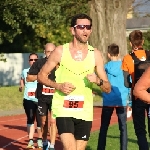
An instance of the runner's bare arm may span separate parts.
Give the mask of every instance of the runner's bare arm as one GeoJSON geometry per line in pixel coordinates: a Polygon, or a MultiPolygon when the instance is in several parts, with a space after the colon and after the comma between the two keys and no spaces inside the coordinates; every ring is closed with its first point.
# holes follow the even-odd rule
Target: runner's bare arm
{"type": "Polygon", "coordinates": [[[27,74],[26,81],[29,82],[35,82],[33,81],[37,80],[37,75],[33,75],[27,74]]]}
{"type": "Polygon", "coordinates": [[[19,91],[22,92],[23,87],[24,89],[25,82],[24,84],[24,79],[21,78],[20,81],[19,91]]]}
{"type": "Polygon", "coordinates": [[[95,67],[96,71],[97,76],[98,74],[99,79],[96,81],[100,83],[100,80],[101,78],[103,81],[103,84],[100,86],[103,92],[110,93],[111,91],[111,87],[110,82],[109,82],[104,68],[104,64],[101,52],[99,50],[95,49],[95,65],[96,69],[95,67]]]}
{"type": "Polygon", "coordinates": [[[58,67],[59,64],[61,60],[63,49],[63,47],[61,46],[57,46],[59,47],[55,47],[57,48],[52,52],[47,61],[41,69],[39,73],[38,72],[37,81],[47,86],[53,87],[58,90],[66,94],[70,94],[75,88],[72,84],[67,82],[63,83],[57,83],[49,79],[48,78],[49,73],[55,68],[53,67],[58,67]]]}
{"type": "Polygon", "coordinates": [[[45,64],[43,66],[38,74],[37,79],[37,81],[43,84],[44,85],[56,88],[57,90],[59,85],[59,84],[49,79],[48,78],[49,73],[60,63],[62,54],[63,48],[62,46],[57,46],[59,47],[55,47],[57,48],[53,51],[52,52],[45,64]]]}
{"type": "Polygon", "coordinates": [[[150,66],[143,74],[135,85],[133,92],[134,95],[144,101],[148,103],[150,103],[150,93],[147,92],[147,90],[150,86],[150,66]]]}

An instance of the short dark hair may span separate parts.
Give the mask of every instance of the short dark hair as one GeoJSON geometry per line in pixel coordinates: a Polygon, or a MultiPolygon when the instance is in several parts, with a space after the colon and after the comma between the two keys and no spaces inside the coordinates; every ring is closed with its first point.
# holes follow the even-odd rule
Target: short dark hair
{"type": "Polygon", "coordinates": [[[38,54],[34,53],[30,53],[29,56],[29,58],[30,60],[30,56],[35,55],[36,55],[38,59],[38,54]]]}
{"type": "Polygon", "coordinates": [[[111,56],[118,56],[119,52],[119,46],[117,44],[113,43],[112,44],[108,46],[108,52],[110,55],[111,56]]]}
{"type": "Polygon", "coordinates": [[[92,27],[92,20],[88,15],[84,14],[78,14],[74,16],[73,16],[71,20],[71,27],[74,27],[76,24],[77,23],[77,19],[87,19],[91,22],[90,23],[92,27]]]}
{"type": "Polygon", "coordinates": [[[139,30],[136,30],[132,31],[129,35],[129,39],[133,46],[133,47],[137,46],[137,47],[142,45],[143,37],[142,32],[139,30]]]}

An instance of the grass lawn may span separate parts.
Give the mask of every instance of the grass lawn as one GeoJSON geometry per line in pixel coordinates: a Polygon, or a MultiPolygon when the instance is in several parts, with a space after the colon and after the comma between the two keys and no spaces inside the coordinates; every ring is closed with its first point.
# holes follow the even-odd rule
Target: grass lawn
{"type": "MultiPolygon", "coordinates": [[[[24,108],[22,106],[23,96],[23,92],[19,92],[18,90],[19,86],[7,86],[5,87],[0,87],[0,111],[5,110],[12,110],[24,108]]],[[[101,95],[101,93],[99,89],[100,88],[95,85],[93,85],[93,88],[94,92],[95,92],[101,95]]],[[[94,97],[94,101],[101,101],[101,97],[97,95],[95,96],[94,97]]]]}
{"type": "Polygon", "coordinates": [[[23,96],[23,92],[19,92],[18,90],[18,86],[12,86],[8,87],[0,87],[0,110],[12,110],[24,108],[22,106],[23,96]]]}
{"type": "MultiPolygon", "coordinates": [[[[112,125],[114,126],[110,126],[107,134],[107,137],[106,150],[119,150],[120,148],[120,142],[119,142],[120,140],[119,135],[120,137],[119,133],[120,134],[119,132],[118,125],[112,125]]],[[[128,121],[127,125],[128,131],[128,150],[138,150],[137,139],[135,135],[133,124],[133,122],[132,121],[128,121]]],[[[98,131],[91,133],[91,136],[87,146],[86,150],[97,150],[98,137],[99,131],[98,131]]]]}

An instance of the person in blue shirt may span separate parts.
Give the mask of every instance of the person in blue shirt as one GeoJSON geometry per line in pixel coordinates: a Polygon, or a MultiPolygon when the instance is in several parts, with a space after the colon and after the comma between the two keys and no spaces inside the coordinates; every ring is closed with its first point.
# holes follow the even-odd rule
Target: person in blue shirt
{"type": "Polygon", "coordinates": [[[23,70],[21,75],[19,91],[22,92],[22,91],[24,87],[24,91],[23,104],[24,108],[27,118],[27,129],[29,140],[27,147],[27,148],[31,149],[30,148],[34,149],[35,148],[34,145],[33,138],[35,130],[34,123],[34,122],[36,118],[37,126],[38,138],[37,142],[38,148],[42,148],[42,137],[41,126],[41,122],[40,117],[38,111],[38,100],[35,96],[37,85],[37,81],[32,82],[28,82],[26,81],[27,73],[28,72],[30,68],[37,59],[38,61],[38,55],[35,53],[31,53],[29,56],[29,63],[30,67],[26,69],[23,70]]]}
{"type": "MultiPolygon", "coordinates": [[[[119,46],[115,44],[112,44],[108,46],[108,57],[110,60],[109,62],[105,64],[105,69],[108,79],[111,84],[111,92],[109,93],[102,92],[103,102],[102,112],[101,117],[101,124],[98,142],[97,150],[105,150],[106,144],[106,140],[108,128],[110,123],[111,117],[113,113],[114,109],[116,109],[116,113],[118,117],[119,128],[120,132],[120,150],[127,150],[127,123],[126,125],[127,117],[127,104],[129,93],[130,90],[124,86],[124,79],[123,72],[121,69],[122,62],[119,57],[119,46]]],[[[87,76],[88,80],[95,83],[100,80],[94,73],[92,74],[87,76]]]]}
{"type": "Polygon", "coordinates": [[[121,69],[122,62],[119,57],[119,46],[115,44],[110,44],[112,45],[108,46],[108,58],[111,60],[106,64],[105,65],[105,70],[112,87],[112,89],[110,93],[102,93],[103,101],[103,105],[101,117],[101,124],[99,136],[98,147],[97,149],[100,150],[104,150],[106,145],[106,140],[107,132],[114,109],[116,109],[116,113],[118,117],[119,128],[120,132],[120,150],[127,150],[127,123],[126,125],[127,117],[127,102],[129,91],[129,89],[124,86],[124,79],[123,72],[121,69]]]}

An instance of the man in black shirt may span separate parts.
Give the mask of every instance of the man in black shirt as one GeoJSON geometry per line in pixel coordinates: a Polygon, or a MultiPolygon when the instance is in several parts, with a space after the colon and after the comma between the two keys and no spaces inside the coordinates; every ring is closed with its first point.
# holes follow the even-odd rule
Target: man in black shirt
{"type": "MultiPolygon", "coordinates": [[[[49,143],[47,139],[48,127],[48,108],[50,112],[50,117],[51,115],[51,111],[52,99],[55,89],[50,87],[46,87],[46,86],[40,83],[37,83],[37,87],[36,96],[38,100],[38,107],[39,113],[41,117],[41,120],[42,124],[41,128],[43,135],[43,150],[47,148],[48,147],[50,147],[50,150],[54,150],[54,146],[56,137],[56,125],[55,120],[51,118],[50,121],[51,122],[50,129],[50,142],[52,143],[49,143]]],[[[29,81],[31,82],[35,80],[37,80],[37,75],[40,70],[45,63],[46,63],[47,59],[51,53],[55,48],[55,45],[51,43],[47,43],[44,47],[45,48],[44,52],[46,56],[45,58],[40,59],[34,63],[31,68],[30,68],[27,76],[27,80],[29,83],[29,81]]],[[[54,80],[55,80],[55,72],[56,68],[54,68],[50,74],[48,76],[49,79],[54,80]]]]}

